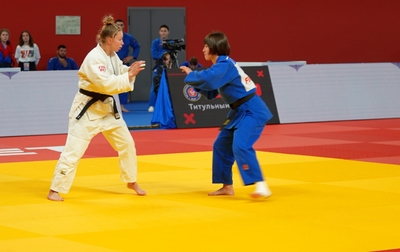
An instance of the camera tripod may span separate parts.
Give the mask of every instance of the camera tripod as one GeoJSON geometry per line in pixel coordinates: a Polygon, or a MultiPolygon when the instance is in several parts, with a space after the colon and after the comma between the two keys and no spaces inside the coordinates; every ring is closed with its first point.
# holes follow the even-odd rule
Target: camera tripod
{"type": "Polygon", "coordinates": [[[170,51],[171,58],[172,64],[171,63],[171,68],[179,68],[179,64],[177,56],[177,52],[175,51],[170,51]]]}

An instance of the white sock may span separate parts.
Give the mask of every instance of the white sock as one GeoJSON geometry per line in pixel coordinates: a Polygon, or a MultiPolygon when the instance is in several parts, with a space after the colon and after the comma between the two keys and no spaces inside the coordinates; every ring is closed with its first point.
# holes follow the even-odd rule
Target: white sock
{"type": "Polygon", "coordinates": [[[271,195],[272,195],[272,193],[269,188],[266,182],[265,181],[255,182],[256,188],[254,193],[257,193],[263,196],[267,197],[271,195]]]}

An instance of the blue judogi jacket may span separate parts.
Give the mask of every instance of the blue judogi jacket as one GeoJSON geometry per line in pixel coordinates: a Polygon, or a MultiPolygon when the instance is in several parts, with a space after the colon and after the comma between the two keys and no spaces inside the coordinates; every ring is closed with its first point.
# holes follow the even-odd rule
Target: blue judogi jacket
{"type": "Polygon", "coordinates": [[[71,58],[66,58],[67,64],[67,66],[65,67],[59,62],[58,57],[54,57],[50,59],[47,66],[47,70],[78,70],[79,68],[75,61],[71,58]]]}
{"type": "Polygon", "coordinates": [[[152,41],[151,49],[151,53],[152,57],[154,60],[158,60],[162,57],[164,53],[170,51],[166,49],[163,49],[163,42],[161,38],[158,38],[152,41]]]}
{"type": "MultiPolygon", "coordinates": [[[[211,66],[213,67],[200,71],[193,71],[188,74],[185,79],[185,83],[192,86],[200,93],[208,99],[214,99],[219,93],[225,103],[232,104],[241,99],[256,92],[256,85],[235,61],[228,56],[223,55],[218,57],[216,63],[211,66]]],[[[266,124],[267,121],[272,118],[272,114],[266,104],[259,96],[256,95],[238,107],[235,112],[234,116],[226,127],[228,129],[235,127],[246,114],[247,113],[251,113],[257,120],[261,124],[266,124]]],[[[233,111],[231,110],[228,115],[229,116],[233,111]]]]}

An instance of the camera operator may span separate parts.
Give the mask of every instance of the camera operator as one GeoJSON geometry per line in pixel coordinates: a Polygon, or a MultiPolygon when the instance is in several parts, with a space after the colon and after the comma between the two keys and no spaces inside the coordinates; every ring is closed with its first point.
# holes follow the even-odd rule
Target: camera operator
{"type": "Polygon", "coordinates": [[[163,62],[162,58],[165,53],[169,53],[169,50],[164,48],[163,45],[164,40],[168,39],[169,32],[169,28],[166,24],[162,24],[159,29],[159,33],[160,37],[152,41],[151,49],[151,53],[152,57],[155,61],[155,65],[153,69],[153,73],[152,82],[150,89],[149,98],[149,105],[148,112],[153,112],[156,98],[156,95],[153,78],[156,76],[157,70],[159,67],[164,65],[163,62]]]}
{"type": "Polygon", "coordinates": [[[169,33],[169,28],[167,25],[163,24],[164,25],[161,25],[159,29],[159,33],[160,37],[152,41],[151,49],[151,53],[152,57],[156,62],[154,69],[163,64],[161,58],[163,55],[165,53],[169,51],[168,49],[164,49],[163,46],[163,41],[168,39],[169,33]]]}
{"type": "Polygon", "coordinates": [[[149,100],[149,106],[148,111],[153,113],[160,78],[163,71],[162,70],[166,68],[178,68],[179,66],[177,58],[177,51],[185,50],[186,45],[183,39],[168,39],[169,31],[169,27],[164,24],[159,27],[159,33],[160,37],[152,41],[151,51],[152,57],[155,61],[155,65],[153,69],[153,79],[152,84],[150,89],[149,100]]]}

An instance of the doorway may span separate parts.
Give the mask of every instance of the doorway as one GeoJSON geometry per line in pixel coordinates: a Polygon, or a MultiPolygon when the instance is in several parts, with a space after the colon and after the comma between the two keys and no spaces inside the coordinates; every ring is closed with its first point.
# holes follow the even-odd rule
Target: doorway
{"type": "MultiPolygon", "coordinates": [[[[169,38],[172,39],[179,39],[183,38],[186,42],[186,12],[185,8],[154,8],[128,7],[128,33],[132,34],[137,40],[140,46],[140,53],[138,59],[146,61],[146,69],[137,76],[134,87],[134,91],[130,93],[130,101],[145,101],[149,99],[149,93],[152,81],[153,69],[155,62],[151,56],[151,44],[154,39],[159,38],[159,27],[165,23],[170,29],[169,38]]],[[[177,58],[179,63],[186,61],[186,53],[184,50],[178,51],[177,58]]]]}

